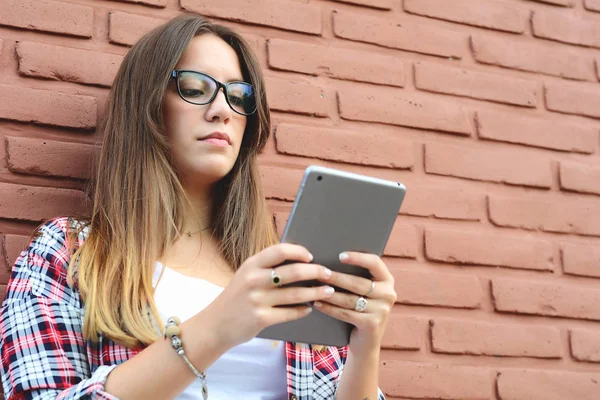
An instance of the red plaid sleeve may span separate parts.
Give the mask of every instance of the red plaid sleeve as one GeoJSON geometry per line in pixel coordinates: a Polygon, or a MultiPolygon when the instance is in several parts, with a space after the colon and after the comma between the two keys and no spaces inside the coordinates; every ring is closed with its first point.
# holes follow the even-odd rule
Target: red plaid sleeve
{"type": "Polygon", "coordinates": [[[67,267],[70,255],[66,245],[66,234],[69,221],[66,217],[50,221],[41,227],[39,233],[22,253],[14,264],[5,299],[0,310],[0,345],[1,372],[5,398],[9,400],[32,399],[117,399],[103,390],[107,375],[116,366],[100,366],[91,372],[87,356],[86,343],[82,336],[83,307],[78,292],[67,284],[67,267]]]}

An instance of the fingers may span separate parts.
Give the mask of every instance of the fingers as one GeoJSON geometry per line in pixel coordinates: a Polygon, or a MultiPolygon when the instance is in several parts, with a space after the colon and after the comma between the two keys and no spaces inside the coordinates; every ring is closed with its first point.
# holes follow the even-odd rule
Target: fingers
{"type": "MultiPolygon", "coordinates": [[[[326,284],[340,288],[358,295],[365,296],[371,289],[372,281],[368,279],[344,273],[336,272],[332,272],[331,277],[326,280],[326,284]]],[[[377,282],[374,291],[368,295],[372,298],[377,296],[378,288],[377,282]]]]}
{"type": "MultiPolygon", "coordinates": [[[[371,254],[356,252],[345,252],[340,254],[340,261],[345,264],[355,265],[367,269],[373,277],[373,280],[378,281],[388,280],[391,274],[379,256],[371,254]]],[[[367,293],[368,290],[363,293],[367,293]]]]}
{"type": "Polygon", "coordinates": [[[260,268],[271,268],[279,265],[287,261],[295,261],[308,263],[312,261],[313,257],[307,249],[301,246],[287,243],[283,243],[271,246],[248,259],[244,264],[245,268],[251,267],[260,268]]]}
{"type": "Polygon", "coordinates": [[[360,326],[362,321],[368,318],[365,314],[354,311],[353,307],[350,309],[343,307],[324,302],[314,302],[314,308],[330,316],[358,327],[360,326]]]}
{"type": "Polygon", "coordinates": [[[276,273],[281,279],[281,284],[284,285],[301,281],[320,280],[328,280],[332,275],[332,271],[322,265],[314,264],[305,264],[296,263],[279,266],[275,268],[276,273]]]}
{"type": "Polygon", "coordinates": [[[307,306],[297,306],[295,307],[275,308],[270,311],[269,318],[267,326],[285,322],[293,321],[307,316],[312,312],[312,308],[307,306]]]}
{"type": "Polygon", "coordinates": [[[335,292],[334,288],[330,286],[318,286],[316,287],[292,287],[266,291],[262,293],[258,292],[254,295],[257,296],[256,302],[260,301],[264,304],[270,306],[289,305],[307,303],[311,303],[316,301],[329,299],[335,292]],[[260,295],[261,299],[257,299],[260,295]]]}
{"type": "MultiPolygon", "coordinates": [[[[356,302],[359,297],[358,295],[336,292],[330,297],[325,301],[328,303],[345,309],[354,310],[355,306],[356,306],[356,302]]],[[[370,307],[374,302],[369,301],[368,306],[370,307]]]]}
{"type": "Polygon", "coordinates": [[[254,270],[250,270],[246,273],[247,285],[248,288],[259,289],[277,288],[280,286],[291,284],[303,281],[317,281],[321,280],[326,281],[331,277],[332,271],[325,267],[317,264],[301,263],[294,263],[279,266],[271,269],[255,268],[254,270]],[[273,273],[280,279],[276,284],[273,280],[273,273]]]}

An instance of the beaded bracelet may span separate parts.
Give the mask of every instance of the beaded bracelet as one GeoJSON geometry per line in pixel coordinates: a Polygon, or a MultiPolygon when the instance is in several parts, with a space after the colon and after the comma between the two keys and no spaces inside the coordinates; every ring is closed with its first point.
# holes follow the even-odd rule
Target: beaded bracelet
{"type": "Polygon", "coordinates": [[[189,360],[185,354],[183,347],[183,344],[179,336],[181,332],[179,327],[180,321],[178,317],[173,316],[167,319],[165,330],[165,338],[170,339],[172,347],[176,350],[177,354],[183,359],[189,368],[201,382],[202,386],[202,395],[204,400],[208,400],[208,391],[207,387],[206,374],[197,370],[189,360]]]}

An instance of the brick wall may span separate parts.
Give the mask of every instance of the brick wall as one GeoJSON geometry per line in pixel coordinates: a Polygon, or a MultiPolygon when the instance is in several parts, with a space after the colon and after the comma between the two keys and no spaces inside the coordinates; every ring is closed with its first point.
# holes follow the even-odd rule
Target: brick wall
{"type": "MultiPolygon", "coordinates": [[[[184,10],[199,12],[241,30],[254,45],[266,70],[275,134],[261,158],[266,193],[281,230],[305,167],[314,163],[405,182],[409,192],[386,251],[386,261],[396,278],[398,303],[392,313],[382,354],[381,387],[391,399],[593,400],[600,389],[600,0],[120,0],[0,0],[0,152],[6,161],[0,167],[0,231],[2,235],[2,262],[11,265],[35,224],[48,217],[85,210],[81,188],[89,175],[90,157],[99,138],[95,132],[113,75],[129,46],[146,31],[184,10]]],[[[6,284],[8,276],[1,268],[0,283],[6,284]]]]}

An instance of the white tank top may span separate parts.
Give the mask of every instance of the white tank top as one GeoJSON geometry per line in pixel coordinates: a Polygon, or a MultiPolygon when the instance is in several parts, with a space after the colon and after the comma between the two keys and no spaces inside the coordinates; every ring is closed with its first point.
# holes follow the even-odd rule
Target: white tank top
{"type": "MultiPolygon", "coordinates": [[[[213,364],[206,371],[209,400],[229,400],[233,399],[262,400],[278,400],[287,398],[286,369],[285,347],[283,342],[256,338],[233,348],[224,354],[213,364]]],[[[169,316],[178,316],[182,322],[192,317],[206,307],[222,292],[223,288],[205,280],[186,276],[166,267],[159,282],[158,278],[163,268],[162,264],[157,262],[154,278],[155,290],[154,300],[164,323],[169,316]]],[[[200,380],[196,380],[182,393],[176,398],[180,400],[202,399],[200,380]]]]}

